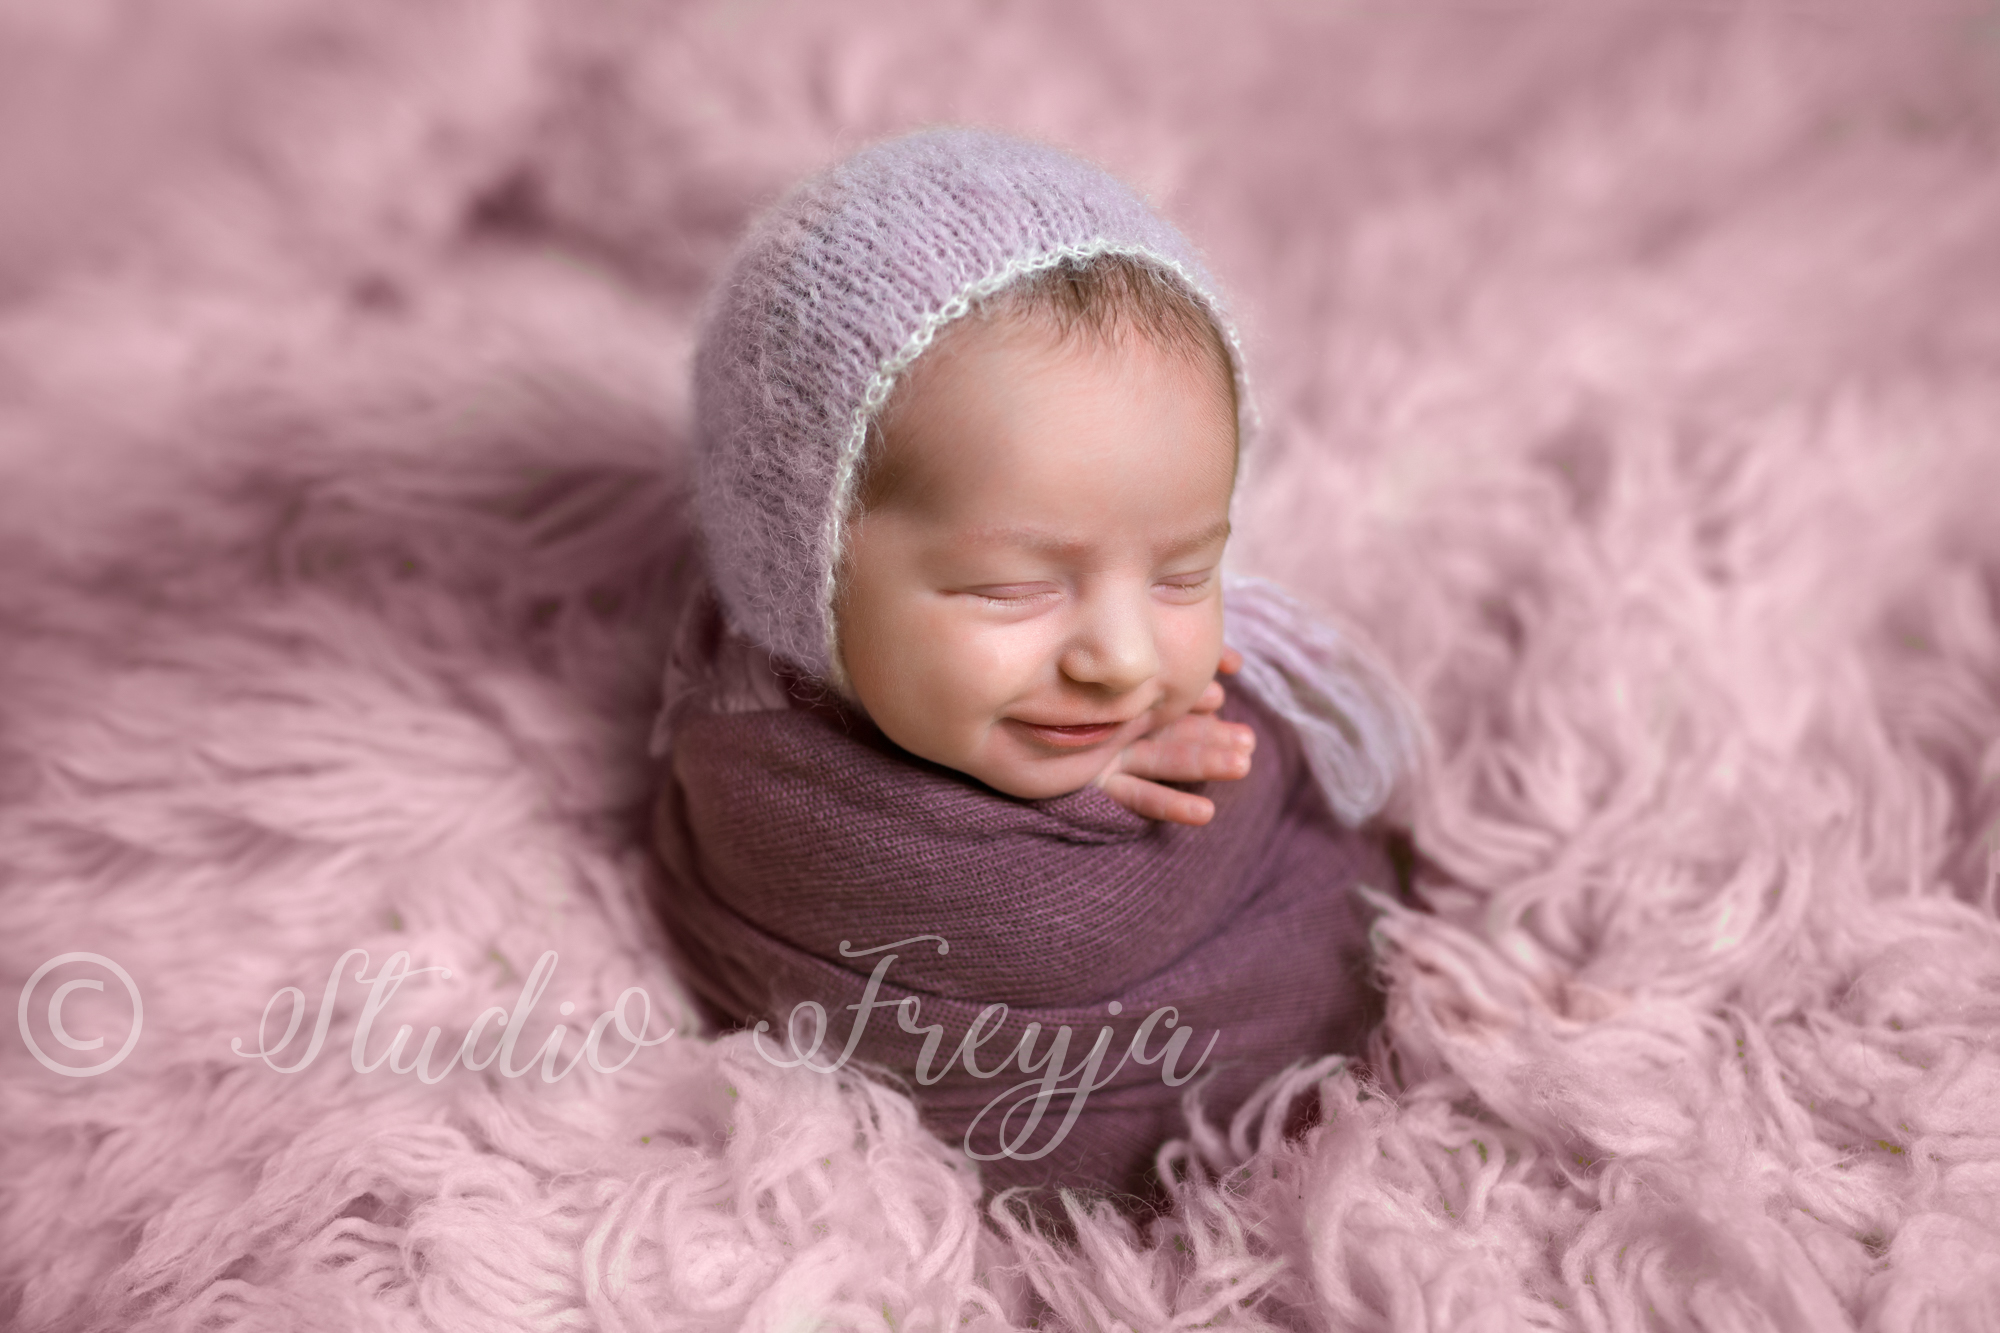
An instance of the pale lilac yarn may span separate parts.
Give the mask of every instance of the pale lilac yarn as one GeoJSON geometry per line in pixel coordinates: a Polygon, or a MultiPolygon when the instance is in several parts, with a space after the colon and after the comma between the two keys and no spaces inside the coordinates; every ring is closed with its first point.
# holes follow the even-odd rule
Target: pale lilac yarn
{"type": "MultiPolygon", "coordinates": [[[[1097,166],[1045,145],[973,128],[925,130],[869,147],[796,188],[756,224],[731,261],[705,313],[695,358],[696,504],[712,577],[726,617],[737,634],[812,675],[843,684],[832,611],[839,561],[870,420],[882,408],[899,377],[948,323],[1021,278],[1061,263],[1110,253],[1134,257],[1171,278],[1206,310],[1232,351],[1243,461],[1247,462],[1255,419],[1238,338],[1216,287],[1192,245],[1125,185],[1097,166]]],[[[1412,752],[1413,722],[1392,684],[1328,626],[1307,624],[1295,604],[1251,583],[1237,583],[1226,593],[1232,639],[1247,655],[1242,681],[1301,729],[1315,768],[1337,811],[1352,824],[1379,807],[1412,752]]]]}

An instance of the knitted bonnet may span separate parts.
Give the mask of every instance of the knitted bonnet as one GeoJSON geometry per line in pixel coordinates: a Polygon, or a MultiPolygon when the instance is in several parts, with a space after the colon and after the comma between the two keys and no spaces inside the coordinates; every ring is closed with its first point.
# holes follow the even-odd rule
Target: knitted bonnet
{"type": "MultiPolygon", "coordinates": [[[[1239,494],[1255,420],[1239,342],[1215,284],[1189,242],[1123,183],[1088,162],[1043,145],[981,130],[944,127],[872,145],[796,188],[758,221],[734,255],[705,313],[695,356],[696,507],[712,580],[725,617],[735,633],[814,677],[841,682],[833,609],[836,579],[870,426],[902,375],[945,326],[1025,276],[1111,254],[1138,261],[1175,283],[1210,316],[1230,350],[1239,407],[1239,494]]],[[[1300,727],[1316,772],[1342,818],[1354,824],[1379,807],[1412,753],[1412,719],[1391,680],[1351,642],[1260,579],[1225,583],[1226,635],[1247,660],[1237,678],[1300,727]]]]}

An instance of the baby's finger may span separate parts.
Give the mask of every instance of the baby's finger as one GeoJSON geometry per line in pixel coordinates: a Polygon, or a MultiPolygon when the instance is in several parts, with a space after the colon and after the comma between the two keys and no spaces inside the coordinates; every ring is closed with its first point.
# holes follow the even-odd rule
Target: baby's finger
{"type": "Polygon", "coordinates": [[[1108,774],[1099,784],[1105,792],[1120,804],[1145,818],[1198,826],[1208,823],[1214,814],[1214,803],[1205,798],[1146,781],[1127,772],[1108,774]]]}
{"type": "Polygon", "coordinates": [[[1117,764],[1120,770],[1144,778],[1171,781],[1229,780],[1242,777],[1249,771],[1255,740],[1254,731],[1239,724],[1217,723],[1201,728],[1172,727],[1152,738],[1143,739],[1128,747],[1117,764]]]}
{"type": "Polygon", "coordinates": [[[1141,739],[1159,743],[1193,742],[1226,750],[1248,753],[1255,748],[1256,736],[1254,729],[1245,724],[1228,722],[1210,714],[1189,714],[1177,719],[1172,723],[1149,734],[1141,739]]]}
{"type": "Polygon", "coordinates": [[[1219,682],[1211,680],[1191,707],[1193,713],[1211,713],[1219,709],[1225,698],[1225,692],[1219,682]]]}
{"type": "Polygon", "coordinates": [[[1221,657],[1217,669],[1221,674],[1234,674],[1239,670],[1242,664],[1242,654],[1238,650],[1225,646],[1222,651],[1221,657]]]}

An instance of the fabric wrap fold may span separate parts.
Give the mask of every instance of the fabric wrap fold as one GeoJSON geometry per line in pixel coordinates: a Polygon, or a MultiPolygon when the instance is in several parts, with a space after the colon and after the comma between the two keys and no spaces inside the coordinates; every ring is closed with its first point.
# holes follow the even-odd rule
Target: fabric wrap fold
{"type": "Polygon", "coordinates": [[[1210,1118],[1228,1115],[1262,1080],[1294,1060],[1357,1048],[1376,1010],[1358,883],[1393,892],[1393,869],[1377,835],[1349,828],[1330,811],[1297,732],[1248,691],[1231,689],[1221,715],[1258,731],[1256,758],[1245,779],[1194,786],[1216,803],[1215,818],[1202,828],[1146,821],[1092,787],[1048,800],[1019,800],[897,748],[859,712],[730,633],[713,598],[702,597],[683,622],[669,675],[656,840],[669,877],[661,908],[685,978],[719,1027],[770,1025],[757,1041],[776,1060],[846,1061],[903,1084],[932,1130],[980,1160],[988,1189],[1063,1184],[1160,1199],[1148,1169],[1162,1140],[1185,1131],[1179,1082],[1194,1070],[1210,1118]],[[1060,1077],[1030,1133],[1031,1112],[1058,1040],[1060,1077]],[[1094,1044],[1109,1038],[1082,1099],[1075,1094],[1094,1044]]]}

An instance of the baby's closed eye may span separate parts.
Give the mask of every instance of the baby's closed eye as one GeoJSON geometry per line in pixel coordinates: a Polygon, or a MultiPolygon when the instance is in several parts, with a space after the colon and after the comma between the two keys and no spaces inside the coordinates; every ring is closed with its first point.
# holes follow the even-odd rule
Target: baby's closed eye
{"type": "MultiPolygon", "coordinates": [[[[1034,583],[983,585],[956,590],[964,594],[993,605],[1017,606],[1047,602],[1061,597],[1065,590],[1060,585],[1044,582],[1034,583]]],[[[1176,599],[1201,597],[1207,594],[1214,582],[1214,570],[1173,576],[1158,581],[1153,585],[1156,590],[1176,599]]]]}
{"type": "Polygon", "coordinates": [[[1061,587],[1046,583],[1028,583],[983,586],[964,590],[967,594],[993,605],[1014,607],[1042,603],[1061,595],[1061,587]]]}

